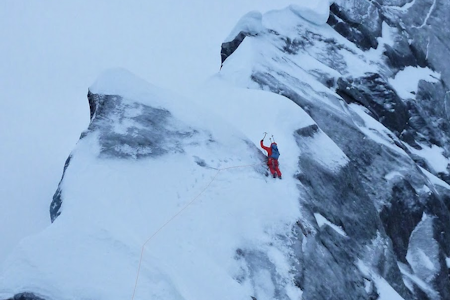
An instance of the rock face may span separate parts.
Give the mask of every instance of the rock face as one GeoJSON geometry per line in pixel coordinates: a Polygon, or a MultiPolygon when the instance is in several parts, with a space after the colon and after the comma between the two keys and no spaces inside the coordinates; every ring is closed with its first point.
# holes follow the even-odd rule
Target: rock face
{"type": "Polygon", "coordinates": [[[350,41],[356,44],[360,48],[364,50],[368,50],[371,48],[375,48],[378,46],[377,37],[381,35],[381,19],[378,11],[373,3],[368,1],[361,1],[359,6],[353,15],[346,14],[342,7],[336,4],[331,4],[331,13],[328,22],[338,33],[346,37],[350,41]],[[367,14],[363,13],[363,10],[368,13],[367,14]]]}
{"type": "Polygon", "coordinates": [[[381,21],[393,28],[391,43],[381,45],[384,49],[384,59],[393,72],[397,72],[409,66],[427,67],[437,71],[441,74],[441,80],[435,83],[419,82],[416,95],[410,97],[416,101],[405,101],[409,107],[412,130],[408,130],[404,133],[413,145],[411,134],[418,133],[417,138],[425,137],[427,144],[437,144],[445,149],[447,157],[449,153],[448,139],[449,135],[448,122],[450,115],[448,108],[449,100],[450,72],[448,66],[450,54],[450,34],[447,29],[450,25],[448,15],[450,11],[450,3],[445,1],[419,0],[410,2],[404,1],[386,1],[380,0],[376,2],[370,1],[359,1],[357,5],[352,5],[347,1],[339,1],[332,5],[332,13],[329,20],[329,24],[345,37],[356,44],[360,48],[366,50],[376,45],[366,42],[381,36],[381,21]]]}
{"type": "MultiPolygon", "coordinates": [[[[384,44],[384,60],[394,73],[404,70],[407,66],[426,67],[438,71],[441,75],[441,80],[433,83],[422,81],[418,84],[416,93],[409,98],[403,100],[408,108],[408,122],[400,121],[407,126],[399,137],[412,146],[420,149],[416,141],[431,147],[433,144],[443,148],[447,158],[450,154],[449,141],[450,132],[448,126],[450,114],[448,109],[449,99],[450,74],[447,67],[450,55],[450,37],[447,29],[449,20],[447,16],[450,11],[450,4],[444,1],[431,1],[422,0],[409,3],[390,1],[379,1],[376,9],[376,14],[393,29],[390,44],[384,44]]],[[[372,30],[373,26],[360,17],[362,12],[357,7],[349,6],[342,3],[342,7],[335,3],[333,12],[337,12],[351,20],[356,19],[360,20],[359,26],[365,31],[374,33],[370,37],[381,36],[372,30]]],[[[447,175],[434,172],[441,178],[447,179],[447,175]]],[[[351,35],[343,33],[346,38],[352,39],[351,35]]],[[[364,48],[364,44],[356,42],[360,48],[364,48]]],[[[330,25],[335,16],[330,17],[330,25]]],[[[404,112],[399,111],[399,115],[404,115],[404,112]]],[[[386,123],[382,122],[386,126],[391,129],[386,123]]]]}
{"type": "Polygon", "coordinates": [[[356,79],[350,78],[339,78],[337,82],[337,87],[336,92],[348,103],[358,103],[370,110],[371,114],[384,125],[399,136],[406,128],[410,118],[407,107],[399,97],[393,88],[377,73],[368,73],[364,76],[356,79]]]}
{"type": "MultiPolygon", "coordinates": [[[[365,257],[364,263],[375,273],[380,275],[405,299],[450,299],[449,271],[444,259],[450,256],[450,216],[448,208],[449,186],[449,133],[448,90],[449,32],[436,24],[447,24],[450,13],[449,4],[443,1],[383,1],[338,1],[332,5],[328,23],[336,32],[314,26],[293,15],[277,13],[263,16],[263,24],[269,24],[264,37],[254,37],[249,48],[256,48],[265,53],[259,56],[259,64],[250,71],[252,83],[246,85],[250,88],[258,88],[285,96],[303,108],[319,126],[317,130],[299,130],[296,138],[302,153],[298,178],[301,190],[307,191],[301,201],[308,224],[302,224],[298,237],[308,241],[307,248],[298,252],[299,264],[303,267],[296,281],[306,299],[376,299],[381,292],[375,278],[355,263],[365,257]],[[304,150],[310,148],[311,138],[321,130],[330,137],[350,160],[349,165],[336,172],[330,172],[304,150]],[[413,93],[406,97],[401,97],[392,79],[408,67],[427,68],[440,72],[440,80],[419,80],[413,93]],[[343,237],[327,226],[316,228],[314,237],[304,235],[304,228],[315,223],[313,215],[318,213],[346,230],[347,236],[343,237]],[[440,149],[436,154],[442,160],[437,164],[422,154],[427,149],[440,149]],[[277,17],[292,20],[292,27],[281,26],[269,20],[277,17]],[[375,49],[381,54],[376,60],[369,53],[375,49]],[[389,31],[392,38],[379,39],[389,31]]],[[[227,72],[227,61],[222,71],[227,72]]]]}

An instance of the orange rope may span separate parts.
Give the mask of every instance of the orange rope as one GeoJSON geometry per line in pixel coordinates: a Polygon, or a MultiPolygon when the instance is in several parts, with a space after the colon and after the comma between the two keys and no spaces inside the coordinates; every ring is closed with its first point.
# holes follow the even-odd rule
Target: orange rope
{"type": "MultiPolygon", "coordinates": [[[[215,180],[221,171],[226,170],[256,166],[261,164],[254,164],[250,165],[235,166],[223,168],[218,170],[211,180],[204,189],[182,208],[161,226],[146,240],[142,247],[141,252],[137,274],[135,283],[133,293],[131,300],[134,300],[138,283],[144,251],[146,244],[152,239],[170,223],[197,200],[210,186],[215,180]]],[[[260,163],[263,164],[265,163],[260,163]]]]}

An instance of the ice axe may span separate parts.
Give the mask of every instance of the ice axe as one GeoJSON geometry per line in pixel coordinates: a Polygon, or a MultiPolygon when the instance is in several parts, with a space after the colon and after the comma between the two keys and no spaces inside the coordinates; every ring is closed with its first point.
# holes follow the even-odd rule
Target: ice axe
{"type": "Polygon", "coordinates": [[[267,134],[267,132],[264,132],[264,136],[262,140],[264,140],[267,134]]]}

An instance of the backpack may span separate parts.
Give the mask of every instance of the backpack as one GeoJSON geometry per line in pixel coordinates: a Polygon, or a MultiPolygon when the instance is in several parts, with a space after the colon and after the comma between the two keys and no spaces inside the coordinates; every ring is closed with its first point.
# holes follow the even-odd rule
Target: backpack
{"type": "Polygon", "coordinates": [[[278,149],[276,144],[272,144],[274,145],[271,145],[272,153],[270,157],[276,159],[278,159],[280,155],[280,153],[278,149]]]}

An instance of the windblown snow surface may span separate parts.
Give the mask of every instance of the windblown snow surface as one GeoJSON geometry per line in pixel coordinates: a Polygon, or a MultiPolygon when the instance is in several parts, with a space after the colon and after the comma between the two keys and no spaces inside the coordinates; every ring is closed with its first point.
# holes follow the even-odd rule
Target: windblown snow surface
{"type": "Polygon", "coordinates": [[[61,167],[78,139],[80,132],[89,124],[89,108],[85,102],[86,89],[105,69],[122,67],[159,86],[186,93],[194,89],[208,77],[218,71],[220,64],[220,44],[242,15],[252,10],[266,11],[283,8],[290,4],[291,0],[232,0],[224,2],[217,2],[206,0],[193,0],[185,2],[172,0],[158,1],[132,0],[127,1],[55,0],[39,1],[17,0],[1,0],[0,5],[0,56],[2,60],[0,71],[0,197],[0,263],[21,239],[42,230],[50,224],[47,206],[61,175],[61,167]]]}
{"type": "MultiPolygon", "coordinates": [[[[72,152],[54,200],[53,223],[40,233],[23,240],[4,263],[0,276],[0,299],[7,299],[27,291],[45,299],[194,299],[301,299],[309,284],[318,290],[307,291],[318,298],[324,290],[329,297],[321,299],[344,299],[343,293],[351,289],[358,299],[402,300],[418,286],[432,299],[439,299],[433,281],[437,274],[440,259],[425,252],[437,255],[439,248],[432,234],[434,219],[424,214],[413,233],[405,255],[412,268],[397,265],[392,248],[377,214],[386,204],[381,196],[371,199],[362,192],[362,184],[353,180],[355,175],[346,154],[310,116],[323,114],[342,121],[342,126],[357,131],[359,136],[400,165],[395,171],[380,158],[379,176],[384,184],[397,183],[409,172],[419,172],[422,177],[413,183],[421,186],[420,195],[428,194],[436,182],[446,190],[448,186],[431,173],[422,174],[389,129],[372,118],[366,109],[357,104],[348,104],[324,83],[328,79],[347,75],[362,76],[366,72],[377,72],[379,67],[373,60],[381,53],[374,51],[365,53],[326,25],[330,2],[318,0],[315,7],[299,4],[264,14],[251,13],[238,23],[242,30],[257,32],[256,36],[246,39],[225,62],[221,71],[187,97],[156,87],[122,69],[107,70],[90,88],[91,122],[72,152]],[[272,137],[279,145],[282,180],[266,177],[265,158],[258,145],[266,131],[266,145],[272,137]],[[351,285],[332,290],[333,284],[315,273],[315,278],[296,278],[306,268],[344,278],[354,277],[351,285]],[[341,180],[329,183],[329,189],[343,193],[334,195],[311,190],[325,180],[320,175],[341,180]],[[311,44],[296,45],[295,38],[299,30],[305,32],[311,44]],[[296,103],[277,93],[274,88],[300,95],[296,103]],[[318,174],[317,182],[305,183],[306,173],[318,174]],[[285,45],[273,38],[281,33],[290,39],[285,45]],[[346,264],[340,269],[327,266],[328,261],[346,264]],[[305,206],[318,208],[314,214],[304,215],[305,206]],[[272,86],[282,77],[285,85],[272,86]],[[330,39],[337,48],[326,48],[330,39]],[[420,270],[426,270],[426,276],[421,277],[420,270]]],[[[423,71],[414,78],[435,80],[433,72],[423,71]]],[[[427,158],[429,152],[423,151],[415,154],[427,158]]],[[[434,147],[432,153],[442,153],[434,147]]]]}
{"type": "MultiPolygon", "coordinates": [[[[299,217],[298,193],[294,176],[300,152],[292,135],[292,131],[314,123],[300,107],[278,95],[262,91],[252,91],[233,87],[220,79],[213,79],[220,94],[211,98],[206,105],[195,103],[204,96],[191,100],[155,87],[123,70],[113,70],[102,75],[90,89],[93,94],[123,96],[123,105],[135,103],[166,110],[173,116],[173,124],[166,125],[190,136],[178,151],[170,151],[161,157],[133,158],[133,149],[123,149],[132,159],[102,156],[98,130],[88,130],[71,153],[71,160],[61,184],[64,199],[60,215],[51,226],[34,236],[23,240],[6,261],[0,279],[0,299],[6,299],[18,293],[30,291],[47,299],[132,299],[201,299],[249,299],[251,295],[261,299],[272,299],[276,295],[297,299],[302,294],[290,278],[296,264],[292,260],[290,229],[299,217]],[[265,177],[264,157],[259,149],[259,142],[265,130],[269,132],[266,143],[272,135],[282,147],[280,165],[283,175],[283,181],[265,177]],[[277,110],[270,109],[277,102],[277,110]]],[[[346,157],[324,135],[320,143],[336,152],[334,157],[323,157],[338,166],[346,163],[346,157]]],[[[131,124],[126,120],[113,120],[113,132],[127,132],[131,124]]],[[[140,114],[139,108],[127,110],[127,117],[140,114]]],[[[170,140],[165,143],[179,143],[170,140]]]]}
{"type": "MultiPolygon", "coordinates": [[[[74,295],[80,298],[128,299],[134,292],[134,284],[140,267],[135,299],[246,299],[251,295],[257,295],[262,299],[270,299],[280,283],[285,292],[294,298],[299,292],[288,279],[293,265],[290,261],[289,235],[286,235],[297,219],[299,212],[296,188],[293,177],[298,151],[292,138],[282,135],[312,122],[298,106],[288,101],[280,102],[280,110],[268,120],[261,112],[280,97],[264,92],[244,93],[247,103],[241,105],[234,115],[241,122],[233,124],[195,105],[192,101],[156,88],[122,70],[114,70],[103,75],[90,89],[92,93],[123,96],[125,102],[142,104],[168,110],[174,117],[178,132],[195,132],[178,153],[169,153],[160,157],[136,160],[113,157],[99,157],[101,151],[96,131],[89,132],[76,146],[62,185],[64,201],[61,214],[52,225],[39,234],[22,242],[6,264],[6,269],[1,278],[1,299],[7,298],[20,291],[31,291],[50,299],[69,299],[74,295]],[[281,164],[285,180],[269,181],[264,175],[263,160],[256,146],[262,136],[261,128],[271,128],[286,153],[281,164]],[[252,280],[244,259],[236,260],[240,253],[255,253],[259,260],[265,260],[266,268],[275,268],[279,278],[272,278],[265,268],[253,270],[252,280]],[[139,262],[141,248],[145,245],[141,263],[139,262]],[[291,121],[278,122],[286,118],[291,121]]],[[[130,124],[118,121],[113,130],[117,132],[126,132],[130,124]]],[[[216,100],[224,103],[239,100],[234,98],[216,100]]],[[[128,116],[140,113],[137,109],[128,111],[128,116]]]]}

